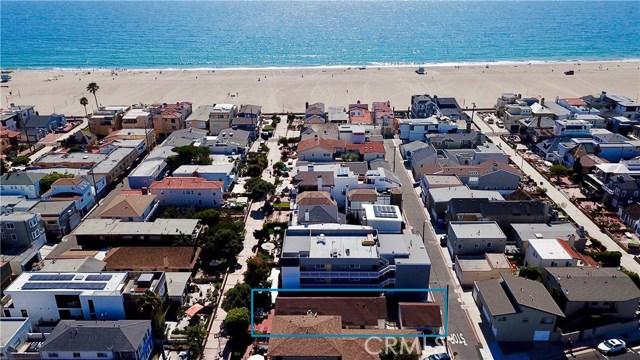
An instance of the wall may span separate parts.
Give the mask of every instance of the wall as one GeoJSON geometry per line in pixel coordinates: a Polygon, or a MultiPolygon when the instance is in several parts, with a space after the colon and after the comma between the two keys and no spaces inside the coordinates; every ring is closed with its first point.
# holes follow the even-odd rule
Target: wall
{"type": "Polygon", "coordinates": [[[333,153],[321,148],[317,147],[317,148],[310,149],[299,153],[299,159],[310,162],[331,162],[334,160],[333,153]]]}

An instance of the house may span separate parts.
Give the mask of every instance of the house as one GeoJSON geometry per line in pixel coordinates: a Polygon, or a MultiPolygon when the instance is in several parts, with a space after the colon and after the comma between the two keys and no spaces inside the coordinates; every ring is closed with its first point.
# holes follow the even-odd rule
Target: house
{"type": "Polygon", "coordinates": [[[378,199],[378,192],[374,189],[351,189],[348,194],[348,213],[354,213],[359,219],[359,215],[363,210],[363,205],[368,204],[375,204],[378,199]]]}
{"type": "Polygon", "coordinates": [[[18,171],[13,172],[8,172],[0,176],[0,195],[4,196],[9,195],[16,195],[23,196],[30,199],[36,199],[40,197],[41,193],[40,181],[46,174],[18,171]]]}
{"type": "Polygon", "coordinates": [[[122,193],[115,196],[103,209],[99,214],[98,217],[102,219],[118,219],[124,222],[143,222],[148,221],[154,216],[159,204],[157,197],[152,194],[126,194],[122,193]]]}
{"type": "Polygon", "coordinates": [[[510,273],[514,272],[514,268],[504,254],[500,253],[485,253],[484,255],[478,256],[456,256],[454,260],[455,264],[455,272],[462,287],[473,286],[476,281],[483,281],[493,279],[500,279],[502,273],[510,273]]]}
{"type": "Polygon", "coordinates": [[[379,234],[398,234],[402,233],[404,222],[399,206],[368,204],[362,204],[362,210],[359,214],[362,225],[370,226],[378,231],[379,234]]]}
{"type": "Polygon", "coordinates": [[[38,215],[39,213],[42,218],[46,235],[49,241],[61,239],[64,236],[70,233],[78,226],[82,218],[82,214],[76,206],[76,202],[73,200],[62,200],[60,201],[41,201],[29,211],[38,215]]]}
{"type": "Polygon", "coordinates": [[[414,178],[417,179],[421,178],[424,174],[430,174],[434,166],[437,164],[438,154],[437,150],[431,145],[417,150],[412,152],[410,160],[410,164],[414,178]]]}
{"type": "Polygon", "coordinates": [[[132,106],[128,111],[126,111],[122,118],[122,125],[123,129],[153,129],[153,119],[151,109],[147,106],[140,104],[132,106]]]}
{"type": "Polygon", "coordinates": [[[324,103],[318,102],[320,103],[314,103],[312,104],[306,103],[305,110],[305,119],[312,117],[318,117],[322,118],[324,123],[325,113],[325,107],[324,103]]]}
{"type": "Polygon", "coordinates": [[[448,232],[448,241],[447,246],[452,257],[460,255],[482,255],[486,253],[504,253],[506,245],[506,236],[495,221],[477,221],[473,222],[465,221],[453,221],[449,223],[448,232]]]}
{"type": "Polygon", "coordinates": [[[586,121],[592,125],[592,130],[597,128],[601,129],[606,127],[606,122],[605,118],[595,114],[586,114],[582,115],[574,115],[571,119],[586,121]]]}
{"type": "MultiPolygon", "coordinates": [[[[210,122],[212,115],[214,107],[213,105],[203,105],[196,108],[189,116],[185,121],[185,128],[193,128],[209,131],[213,134],[213,130],[210,122]]],[[[226,124],[223,123],[221,128],[225,128],[229,127],[230,119],[226,124]]]]}
{"type": "Polygon", "coordinates": [[[608,324],[621,323],[616,329],[620,331],[637,327],[636,312],[640,298],[640,291],[628,275],[615,268],[571,267],[546,267],[545,283],[550,292],[554,292],[558,297],[557,302],[568,320],[562,325],[563,329],[583,329],[587,326],[592,327],[591,316],[596,314],[600,317],[598,323],[602,325],[608,324]]]}
{"type": "Polygon", "coordinates": [[[382,142],[366,142],[362,144],[351,144],[347,143],[345,148],[347,153],[353,154],[357,154],[362,161],[368,162],[377,159],[384,159],[386,154],[384,146],[382,142]]]}
{"type": "Polygon", "coordinates": [[[28,142],[37,142],[48,134],[61,129],[68,125],[64,115],[52,114],[47,116],[36,115],[31,117],[31,118],[24,128],[26,133],[28,142]]]}
{"type": "Polygon", "coordinates": [[[612,208],[624,207],[640,200],[640,186],[637,179],[626,173],[624,173],[611,178],[608,182],[602,186],[603,193],[603,203],[612,208]]]}
{"type": "Polygon", "coordinates": [[[565,316],[554,300],[541,283],[512,275],[504,274],[501,279],[484,280],[475,282],[473,296],[485,319],[491,327],[492,332],[498,342],[516,342],[549,341],[555,329],[557,319],[565,316]]]}
{"type": "Polygon", "coordinates": [[[12,130],[25,129],[25,125],[37,114],[34,110],[35,106],[33,105],[16,105],[11,102],[9,107],[4,109],[0,109],[0,121],[2,125],[12,130]]]}
{"type": "Polygon", "coordinates": [[[187,299],[189,298],[190,286],[192,278],[192,274],[189,272],[164,272],[167,280],[167,292],[169,301],[175,305],[181,306],[185,304],[187,299]]]}
{"type": "Polygon", "coordinates": [[[39,250],[46,241],[44,224],[40,214],[35,213],[9,210],[3,212],[0,216],[1,242],[2,254],[10,254],[16,249],[23,249],[32,246],[39,250]]]}
{"type": "Polygon", "coordinates": [[[257,119],[260,121],[262,118],[262,106],[256,105],[250,105],[246,104],[248,105],[241,105],[237,115],[238,117],[247,118],[252,118],[257,119]]]}
{"type": "Polygon", "coordinates": [[[428,200],[429,189],[445,188],[450,187],[465,186],[460,180],[457,176],[453,175],[433,174],[427,174],[422,176],[420,183],[421,188],[421,192],[420,196],[423,202],[426,204],[428,200]]]}
{"type": "Polygon", "coordinates": [[[631,119],[624,116],[616,116],[611,118],[610,117],[611,129],[613,132],[618,133],[625,135],[631,132],[633,127],[634,126],[640,123],[637,119],[631,119]]]}
{"type": "Polygon", "coordinates": [[[547,117],[538,117],[534,118],[523,119],[519,121],[520,126],[524,127],[524,131],[521,131],[521,134],[524,140],[530,141],[532,143],[537,144],[544,140],[549,139],[554,137],[553,133],[555,125],[555,120],[551,119],[547,117]]]}
{"type": "Polygon", "coordinates": [[[282,288],[311,288],[318,287],[349,288],[358,287],[381,288],[387,287],[410,288],[429,288],[430,259],[419,236],[412,235],[378,234],[376,230],[367,226],[331,224],[296,226],[290,227],[285,231],[281,259],[282,288]]]}
{"type": "Polygon", "coordinates": [[[175,103],[164,103],[160,105],[154,105],[151,109],[153,121],[153,128],[159,140],[163,140],[174,131],[185,128],[185,122],[192,112],[192,102],[177,102],[175,103]]]}
{"type": "Polygon", "coordinates": [[[327,118],[329,123],[334,123],[345,124],[348,122],[349,118],[349,114],[341,107],[329,107],[328,110],[328,114],[327,118]]]}
{"type": "Polygon", "coordinates": [[[255,141],[258,137],[258,118],[252,117],[236,117],[231,120],[231,127],[234,131],[239,130],[243,130],[249,132],[249,141],[255,141]]]}
{"type": "Polygon", "coordinates": [[[430,147],[428,143],[418,140],[403,144],[400,147],[400,152],[403,158],[410,161],[413,155],[413,153],[419,150],[430,147]]]}
{"type": "Polygon", "coordinates": [[[323,123],[321,124],[310,124],[306,125],[304,130],[301,133],[301,140],[305,140],[311,138],[320,137],[325,139],[334,140],[339,140],[339,129],[337,124],[331,123],[323,123]]]}
{"type": "Polygon", "coordinates": [[[582,251],[586,245],[586,232],[583,227],[577,229],[573,224],[566,222],[543,222],[541,223],[517,223],[511,224],[509,234],[510,241],[515,243],[522,253],[526,253],[530,239],[561,239],[565,241],[572,240],[571,247],[575,248],[582,251]],[[571,236],[575,234],[575,238],[571,236]]]}
{"type": "MultiPolygon", "coordinates": [[[[62,254],[60,258],[50,258],[48,257],[38,264],[34,264],[34,271],[36,270],[40,272],[55,273],[98,273],[105,270],[106,262],[99,260],[92,256],[88,255],[84,257],[70,258],[65,258],[62,254]]],[[[75,251],[78,252],[84,252],[80,251],[75,251]]]]}
{"type": "Polygon", "coordinates": [[[218,208],[222,206],[223,202],[223,191],[224,183],[220,181],[209,181],[205,179],[194,177],[167,177],[161,180],[153,182],[149,188],[150,193],[156,195],[161,206],[186,207],[190,206],[210,208],[218,208]]]}
{"type": "Polygon", "coordinates": [[[439,165],[428,168],[431,174],[454,175],[459,178],[462,183],[466,185],[471,189],[488,190],[494,190],[499,191],[502,195],[507,195],[519,188],[521,178],[521,174],[516,168],[504,163],[490,160],[476,165],[458,166],[442,167],[438,170],[439,165]]]}
{"type": "Polygon", "coordinates": [[[506,105],[504,108],[504,115],[503,117],[505,126],[510,132],[518,131],[519,124],[520,120],[531,118],[532,114],[532,109],[526,101],[522,100],[516,100],[514,103],[506,105]]]}
{"type": "Polygon", "coordinates": [[[634,203],[623,208],[619,208],[618,213],[623,223],[629,227],[638,231],[639,226],[638,225],[638,220],[640,220],[640,203],[634,203]]]}
{"type": "Polygon", "coordinates": [[[2,127],[0,130],[0,154],[5,154],[13,150],[19,149],[19,144],[21,136],[20,132],[2,127]]]}
{"type": "Polygon", "coordinates": [[[215,136],[207,136],[193,144],[197,146],[207,147],[212,154],[233,155],[243,155],[249,150],[252,135],[249,131],[239,130],[235,130],[231,128],[224,128],[215,136]]]}
{"type": "Polygon", "coordinates": [[[304,124],[307,125],[319,124],[323,124],[327,121],[321,116],[317,115],[310,115],[312,116],[306,117],[304,119],[304,124]]]}
{"type": "Polygon", "coordinates": [[[613,111],[617,114],[625,117],[631,119],[638,116],[637,115],[640,110],[640,104],[625,96],[620,95],[616,94],[610,92],[602,91],[600,95],[599,100],[603,103],[605,108],[613,111]]]}
{"type": "Polygon", "coordinates": [[[89,115],[89,124],[90,132],[98,136],[107,136],[113,131],[122,129],[122,118],[126,112],[130,109],[130,106],[119,106],[111,106],[103,107],[89,115]]]}
{"type": "Polygon", "coordinates": [[[476,131],[470,131],[472,132],[439,134],[427,134],[426,140],[437,149],[472,149],[478,147],[484,143],[485,143],[485,137],[483,133],[476,131]]]}
{"type": "Polygon", "coordinates": [[[386,138],[392,137],[394,132],[393,126],[393,122],[395,118],[394,110],[391,106],[389,101],[385,102],[372,102],[373,114],[372,112],[374,126],[381,126],[381,132],[383,137],[386,138]]]}
{"type": "Polygon", "coordinates": [[[105,198],[107,191],[107,178],[103,175],[92,173],[92,169],[88,168],[51,167],[45,167],[39,168],[31,167],[25,170],[25,173],[38,174],[45,176],[49,174],[55,173],[67,175],[71,175],[75,177],[82,177],[89,181],[96,191],[99,198],[105,198]]]}
{"type": "Polygon", "coordinates": [[[80,319],[121,320],[126,318],[123,298],[124,286],[129,280],[127,273],[64,273],[24,272],[6,289],[5,294],[11,296],[11,303],[3,307],[4,317],[28,317],[33,327],[50,326],[61,319],[72,318],[80,319]]]}
{"type": "Polygon", "coordinates": [[[138,244],[145,245],[152,244],[156,246],[173,244],[177,239],[186,238],[196,239],[201,235],[202,227],[199,220],[189,219],[157,219],[152,222],[124,222],[119,219],[107,219],[87,218],[78,226],[75,233],[78,244],[85,248],[103,248],[111,246],[130,246],[138,244]]]}
{"type": "Polygon", "coordinates": [[[411,112],[412,118],[427,118],[433,116],[437,116],[442,115],[434,98],[427,94],[423,95],[412,95],[411,100],[411,112]]]}
{"type": "Polygon", "coordinates": [[[346,142],[346,144],[364,144],[366,140],[366,131],[364,126],[360,125],[355,125],[350,124],[346,125],[340,125],[338,131],[338,139],[346,142]]]}
{"type": "Polygon", "coordinates": [[[428,118],[398,119],[399,133],[399,137],[403,142],[420,140],[427,141],[427,134],[432,133],[449,133],[458,132],[458,123],[455,121],[447,117],[437,117],[433,116],[428,118]]]}
{"type": "Polygon", "coordinates": [[[86,215],[96,203],[96,194],[95,190],[89,181],[81,177],[74,178],[61,178],[55,181],[51,186],[50,190],[41,195],[43,200],[74,200],[76,204],[76,208],[80,211],[82,215],[86,215]]]}
{"type": "Polygon", "coordinates": [[[214,136],[219,134],[223,129],[227,129],[231,124],[231,120],[237,116],[238,109],[236,105],[230,104],[215,104],[212,109],[209,110],[209,126],[208,128],[210,135],[214,136]]]}
{"type": "Polygon", "coordinates": [[[299,194],[296,198],[296,205],[292,220],[292,225],[303,224],[307,225],[310,224],[336,223],[340,222],[337,203],[328,192],[320,191],[306,191],[299,194]]]}
{"type": "Polygon", "coordinates": [[[223,182],[223,190],[227,191],[235,179],[233,172],[236,164],[228,162],[217,162],[210,165],[183,165],[176,169],[172,174],[173,177],[196,177],[211,181],[216,181],[223,182]]]}
{"type": "Polygon", "coordinates": [[[445,213],[449,205],[449,202],[453,199],[485,198],[493,200],[505,200],[500,193],[496,191],[480,190],[472,190],[465,186],[453,186],[451,187],[434,188],[429,190],[425,205],[426,205],[432,219],[435,224],[444,223],[445,217],[445,213]]]}
{"type": "Polygon", "coordinates": [[[97,145],[98,141],[97,136],[86,130],[81,130],[76,132],[71,136],[66,139],[67,140],[62,142],[68,147],[78,146],[84,149],[88,147],[93,147],[97,145]]]}
{"type": "Polygon", "coordinates": [[[463,198],[451,199],[446,210],[446,220],[451,221],[495,221],[505,233],[509,232],[510,226],[515,223],[547,223],[551,218],[551,209],[549,205],[539,200],[495,200],[484,198],[475,199],[463,198]]]}
{"type": "Polygon", "coordinates": [[[556,101],[557,104],[569,110],[572,114],[579,115],[593,115],[597,116],[600,112],[599,110],[595,109],[587,104],[587,102],[580,98],[567,98],[561,99],[557,98],[556,101]]]}
{"type": "Polygon", "coordinates": [[[555,136],[587,136],[591,134],[591,130],[592,126],[588,121],[582,120],[556,120],[554,127],[553,132],[555,136]]]}
{"type": "MultiPolygon", "coordinates": [[[[24,344],[28,342],[29,337],[29,333],[32,333],[31,323],[25,318],[12,318],[0,317],[0,326],[2,333],[2,340],[0,343],[0,358],[5,359],[14,359],[16,358],[31,359],[27,357],[21,357],[25,354],[20,354],[24,344]]],[[[32,359],[41,359],[36,351],[32,359]]]]}
{"type": "Polygon", "coordinates": [[[343,140],[332,140],[319,137],[314,137],[299,142],[297,150],[298,152],[299,160],[302,160],[312,162],[329,162],[334,161],[334,156],[345,152],[346,145],[343,140]]]}
{"type": "Polygon", "coordinates": [[[568,242],[560,239],[541,239],[536,238],[529,239],[524,261],[525,266],[532,266],[541,268],[552,267],[569,267],[582,265],[581,256],[570,246],[568,242]]]}
{"type": "Polygon", "coordinates": [[[368,108],[368,104],[361,104],[359,100],[356,104],[349,104],[348,110],[349,118],[349,124],[372,124],[372,119],[371,114],[368,108]]]}
{"type": "Polygon", "coordinates": [[[106,271],[137,271],[144,272],[153,271],[176,272],[186,272],[190,273],[195,269],[201,250],[200,248],[189,246],[168,246],[170,247],[156,246],[151,247],[145,246],[126,246],[124,247],[117,247],[109,250],[104,260],[106,264],[106,271]]]}
{"type": "Polygon", "coordinates": [[[368,170],[365,174],[365,184],[372,184],[377,191],[382,192],[387,191],[390,189],[398,188],[402,187],[399,177],[394,173],[381,167],[374,170],[368,170]]]}
{"type": "Polygon", "coordinates": [[[122,129],[120,130],[114,131],[106,136],[104,140],[103,144],[113,140],[144,140],[144,144],[149,151],[156,145],[156,137],[154,129],[122,129]]]}
{"type": "MultiPolygon", "coordinates": [[[[608,161],[597,156],[593,154],[587,154],[580,157],[579,158],[580,173],[584,176],[592,172],[593,167],[596,165],[609,163],[608,161]]],[[[574,166],[575,169],[575,163],[574,166]]]]}
{"type": "Polygon", "coordinates": [[[398,302],[398,316],[399,324],[401,329],[415,329],[423,333],[430,334],[440,334],[443,323],[440,307],[437,303],[429,302],[398,302]]]}
{"type": "Polygon", "coordinates": [[[275,316],[288,315],[295,315],[300,316],[307,315],[310,310],[316,316],[339,316],[341,319],[341,329],[377,329],[384,328],[379,325],[385,322],[388,316],[387,311],[387,303],[385,297],[381,296],[373,297],[360,297],[356,296],[342,297],[326,297],[322,296],[298,297],[279,296],[275,303],[275,316]]]}
{"type": "Polygon", "coordinates": [[[144,360],[151,359],[154,346],[150,320],[91,321],[62,320],[47,337],[40,348],[40,359],[71,359],[75,358],[84,359],[104,358],[119,359],[144,360]]]}

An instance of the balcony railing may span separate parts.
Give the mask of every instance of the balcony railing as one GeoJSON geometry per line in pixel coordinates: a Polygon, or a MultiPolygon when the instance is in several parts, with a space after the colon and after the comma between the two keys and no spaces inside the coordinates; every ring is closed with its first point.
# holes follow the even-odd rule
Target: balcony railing
{"type": "Polygon", "coordinates": [[[373,279],[380,278],[392,271],[395,271],[396,269],[395,265],[387,265],[377,271],[342,271],[338,270],[334,271],[300,271],[300,278],[352,278],[373,279]]]}

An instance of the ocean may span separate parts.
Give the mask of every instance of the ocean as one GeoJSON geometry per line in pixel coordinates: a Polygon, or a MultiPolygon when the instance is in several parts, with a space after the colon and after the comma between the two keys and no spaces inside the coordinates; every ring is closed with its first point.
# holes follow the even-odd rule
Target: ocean
{"type": "Polygon", "coordinates": [[[35,68],[221,68],[412,65],[419,64],[639,59],[640,52],[640,1],[277,1],[2,1],[1,6],[0,66],[4,69],[35,68]]]}

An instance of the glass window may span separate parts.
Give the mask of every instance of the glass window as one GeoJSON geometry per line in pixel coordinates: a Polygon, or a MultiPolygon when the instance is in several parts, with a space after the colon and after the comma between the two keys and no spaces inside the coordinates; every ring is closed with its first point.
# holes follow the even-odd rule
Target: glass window
{"type": "Polygon", "coordinates": [[[74,352],[73,355],[74,358],[80,358],[81,356],[81,354],[80,353],[74,352]]]}
{"type": "Polygon", "coordinates": [[[60,356],[56,353],[48,353],[48,357],[53,358],[57,358],[60,356]]]}

